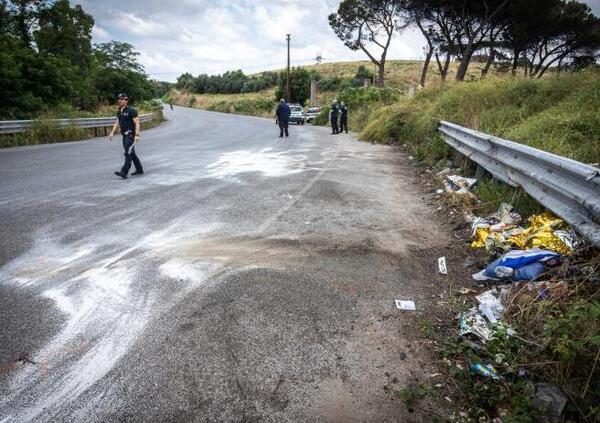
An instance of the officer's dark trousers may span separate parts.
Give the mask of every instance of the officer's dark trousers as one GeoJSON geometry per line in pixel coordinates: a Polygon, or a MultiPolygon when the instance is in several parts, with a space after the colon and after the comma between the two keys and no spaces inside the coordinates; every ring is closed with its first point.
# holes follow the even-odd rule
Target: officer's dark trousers
{"type": "Polygon", "coordinates": [[[332,118],[331,121],[332,132],[333,134],[337,134],[339,133],[338,122],[337,118],[332,118]]]}
{"type": "Polygon", "coordinates": [[[348,121],[346,116],[346,118],[342,117],[340,120],[340,132],[344,132],[344,129],[347,134],[348,132],[348,121]]]}
{"type": "Polygon", "coordinates": [[[142,165],[140,161],[135,152],[135,146],[134,148],[135,141],[133,136],[129,136],[123,135],[123,139],[122,139],[124,151],[125,161],[121,171],[123,173],[127,175],[131,167],[132,161],[134,165],[137,172],[142,173],[143,171],[142,165]]]}
{"type": "Polygon", "coordinates": [[[289,122],[286,122],[278,121],[280,130],[280,137],[283,137],[284,135],[284,131],[286,137],[289,136],[288,129],[289,122]]]}

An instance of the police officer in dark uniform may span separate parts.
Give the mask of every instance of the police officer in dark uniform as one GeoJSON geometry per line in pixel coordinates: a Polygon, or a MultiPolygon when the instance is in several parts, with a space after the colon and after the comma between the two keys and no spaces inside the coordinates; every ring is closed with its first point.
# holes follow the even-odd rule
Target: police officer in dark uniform
{"type": "Polygon", "coordinates": [[[287,138],[289,135],[288,130],[289,122],[289,118],[291,114],[291,110],[290,108],[283,98],[282,98],[279,103],[276,109],[276,120],[279,126],[280,130],[280,137],[284,137],[284,131],[287,138]]]}
{"type": "Polygon", "coordinates": [[[125,158],[124,164],[120,171],[113,172],[119,177],[126,179],[132,163],[132,161],[136,169],[131,175],[140,175],[144,173],[141,163],[135,152],[135,143],[139,142],[141,129],[137,110],[129,106],[129,99],[127,93],[120,93],[118,97],[119,108],[117,112],[117,119],[109,136],[109,141],[111,141],[116,130],[120,127],[125,158]]]}
{"type": "Polygon", "coordinates": [[[341,102],[340,109],[341,113],[340,122],[340,133],[344,132],[348,133],[348,107],[343,103],[345,102],[341,102]]]}
{"type": "Polygon", "coordinates": [[[337,101],[334,101],[331,106],[330,117],[331,124],[332,130],[332,134],[338,134],[339,132],[338,123],[338,119],[339,109],[337,103],[337,101]]]}

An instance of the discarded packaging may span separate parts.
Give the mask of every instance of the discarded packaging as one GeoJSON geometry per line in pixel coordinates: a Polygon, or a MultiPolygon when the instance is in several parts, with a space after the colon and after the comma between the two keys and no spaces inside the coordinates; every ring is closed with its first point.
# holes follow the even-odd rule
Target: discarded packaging
{"type": "Polygon", "coordinates": [[[562,415],[567,402],[567,398],[557,387],[544,383],[537,383],[535,386],[535,392],[532,404],[543,413],[542,414],[540,421],[552,422],[553,423],[562,421],[562,415]]]}
{"type": "Polygon", "coordinates": [[[505,309],[504,305],[506,301],[506,297],[509,290],[507,286],[506,287],[494,288],[483,293],[475,297],[479,304],[478,307],[479,311],[492,323],[497,323],[502,317],[505,309]]]}
{"type": "Polygon", "coordinates": [[[493,214],[488,217],[489,220],[494,221],[498,224],[517,226],[522,222],[522,218],[519,214],[515,212],[513,206],[508,203],[501,203],[498,210],[493,214]]]}
{"type": "Polygon", "coordinates": [[[497,211],[485,218],[477,217],[472,222],[472,236],[474,240],[471,245],[472,248],[481,248],[485,247],[488,252],[494,254],[499,253],[501,254],[510,250],[513,246],[509,239],[521,233],[524,229],[517,227],[522,219],[520,215],[513,211],[513,206],[507,203],[502,203],[497,211]]]}
{"type": "Polygon", "coordinates": [[[466,178],[461,176],[455,175],[450,175],[446,176],[446,178],[455,185],[461,188],[471,189],[469,188],[471,188],[478,182],[477,179],[471,178],[466,178]]]}
{"type": "Polygon", "coordinates": [[[472,373],[478,374],[482,376],[491,378],[495,380],[501,379],[500,378],[495,368],[489,364],[484,365],[480,363],[471,363],[469,368],[472,373]]]}
{"type": "Polygon", "coordinates": [[[468,311],[462,313],[459,320],[460,322],[460,332],[461,336],[472,334],[478,338],[484,343],[491,340],[493,338],[493,334],[489,324],[475,306],[468,311]]]}
{"type": "Polygon", "coordinates": [[[509,279],[513,281],[530,280],[535,280],[545,271],[546,267],[558,264],[560,255],[553,251],[548,251],[537,248],[525,251],[521,250],[514,250],[505,254],[499,259],[490,264],[487,268],[480,272],[473,275],[474,279],[480,281],[488,280],[509,279]]]}
{"type": "Polygon", "coordinates": [[[541,248],[554,251],[564,255],[570,255],[573,250],[573,242],[574,238],[572,233],[566,230],[567,226],[563,220],[554,216],[550,212],[546,212],[539,215],[530,216],[529,220],[530,226],[521,233],[511,236],[508,240],[516,247],[522,249],[541,248]]]}
{"type": "Polygon", "coordinates": [[[447,269],[446,260],[445,256],[438,258],[438,262],[439,272],[440,274],[447,275],[448,274],[447,269]]]}
{"type": "Polygon", "coordinates": [[[416,306],[414,301],[410,300],[400,300],[396,299],[395,302],[397,309],[402,310],[414,311],[416,310],[416,306]]]}

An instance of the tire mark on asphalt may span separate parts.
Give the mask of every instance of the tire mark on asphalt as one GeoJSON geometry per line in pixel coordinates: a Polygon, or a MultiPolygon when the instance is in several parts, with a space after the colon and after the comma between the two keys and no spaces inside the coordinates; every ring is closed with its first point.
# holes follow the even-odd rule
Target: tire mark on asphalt
{"type": "Polygon", "coordinates": [[[330,170],[333,161],[338,157],[341,150],[342,142],[344,140],[339,140],[334,155],[328,160],[328,164],[315,175],[293,200],[279,209],[279,210],[264,222],[252,235],[257,236],[263,234],[265,230],[283,215],[291,209],[322,177],[325,173],[330,170]]]}

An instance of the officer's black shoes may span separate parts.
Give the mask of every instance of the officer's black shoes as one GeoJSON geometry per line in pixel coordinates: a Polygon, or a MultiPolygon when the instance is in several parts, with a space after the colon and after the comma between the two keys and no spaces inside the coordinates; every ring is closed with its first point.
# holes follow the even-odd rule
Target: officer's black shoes
{"type": "Polygon", "coordinates": [[[121,177],[123,179],[127,179],[127,174],[124,173],[120,171],[116,171],[113,173],[117,176],[121,177]]]}
{"type": "Polygon", "coordinates": [[[138,170],[135,171],[130,175],[134,176],[138,175],[142,175],[145,173],[142,171],[136,171],[138,170]]]}

